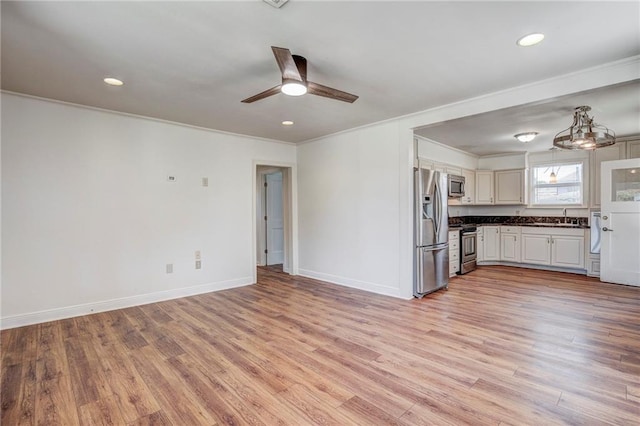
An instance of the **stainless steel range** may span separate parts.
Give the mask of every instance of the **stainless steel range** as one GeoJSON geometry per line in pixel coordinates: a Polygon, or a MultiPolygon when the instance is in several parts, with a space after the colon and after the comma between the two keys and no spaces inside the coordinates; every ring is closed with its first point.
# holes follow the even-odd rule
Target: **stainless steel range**
{"type": "Polygon", "coordinates": [[[477,249],[477,226],[464,226],[460,232],[460,260],[461,264],[458,274],[465,274],[476,269],[477,249]]]}

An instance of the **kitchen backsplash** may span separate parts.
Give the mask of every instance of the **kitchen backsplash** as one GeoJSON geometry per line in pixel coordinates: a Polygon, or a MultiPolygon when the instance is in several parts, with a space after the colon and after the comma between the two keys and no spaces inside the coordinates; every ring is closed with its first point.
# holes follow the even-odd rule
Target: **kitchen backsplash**
{"type": "MultiPolygon", "coordinates": [[[[564,208],[529,208],[526,206],[509,206],[491,205],[489,206],[448,206],[449,217],[466,216],[524,216],[547,217],[563,217],[564,208]]],[[[589,217],[589,208],[567,207],[567,215],[573,217],[589,217]]]]}

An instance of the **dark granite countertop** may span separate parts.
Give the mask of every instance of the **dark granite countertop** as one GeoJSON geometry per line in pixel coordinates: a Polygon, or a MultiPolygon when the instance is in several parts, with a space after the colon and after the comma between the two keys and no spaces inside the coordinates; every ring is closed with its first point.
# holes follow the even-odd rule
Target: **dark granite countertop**
{"type": "Polygon", "coordinates": [[[453,230],[461,228],[465,226],[516,226],[539,227],[570,228],[589,229],[588,218],[584,217],[566,217],[566,223],[564,217],[532,216],[464,216],[460,217],[449,217],[449,228],[453,230]]]}

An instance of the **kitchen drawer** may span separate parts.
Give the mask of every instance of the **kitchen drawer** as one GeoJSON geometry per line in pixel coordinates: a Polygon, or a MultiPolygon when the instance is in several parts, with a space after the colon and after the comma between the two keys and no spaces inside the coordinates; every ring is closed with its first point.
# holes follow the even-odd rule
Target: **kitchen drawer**
{"type": "Polygon", "coordinates": [[[449,258],[452,262],[455,259],[457,262],[459,258],[459,251],[457,250],[450,250],[449,254],[449,258]]]}
{"type": "Polygon", "coordinates": [[[506,234],[504,233],[511,234],[521,234],[521,227],[515,226],[501,226],[501,233],[506,234]]]}
{"type": "Polygon", "coordinates": [[[456,275],[456,274],[460,269],[460,263],[456,261],[455,262],[451,261],[450,264],[449,275],[452,276],[456,275]]]}
{"type": "Polygon", "coordinates": [[[456,240],[449,240],[449,247],[452,251],[456,251],[456,253],[459,249],[459,239],[454,239],[456,240]]]}

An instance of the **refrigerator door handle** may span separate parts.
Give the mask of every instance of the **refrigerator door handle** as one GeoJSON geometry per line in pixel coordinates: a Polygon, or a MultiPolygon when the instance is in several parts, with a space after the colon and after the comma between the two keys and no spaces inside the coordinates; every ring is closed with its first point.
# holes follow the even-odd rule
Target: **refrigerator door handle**
{"type": "Polygon", "coordinates": [[[422,220],[423,216],[423,210],[421,201],[422,187],[422,172],[418,167],[414,172],[414,192],[415,214],[415,219],[416,223],[415,230],[415,239],[416,245],[419,245],[421,242],[423,230],[422,220]]]}
{"type": "Polygon", "coordinates": [[[423,251],[436,251],[448,248],[449,247],[449,243],[447,242],[445,243],[441,243],[433,245],[428,246],[424,246],[418,247],[423,251]]]}
{"type": "Polygon", "coordinates": [[[424,262],[422,254],[422,250],[417,250],[416,255],[416,276],[417,282],[416,284],[421,281],[421,277],[423,276],[424,262]]]}
{"type": "Polygon", "coordinates": [[[432,218],[434,228],[436,236],[436,241],[439,240],[440,223],[440,219],[442,216],[442,207],[439,201],[441,196],[439,184],[436,181],[435,188],[435,200],[434,200],[436,208],[433,215],[437,217],[432,218]]]}

